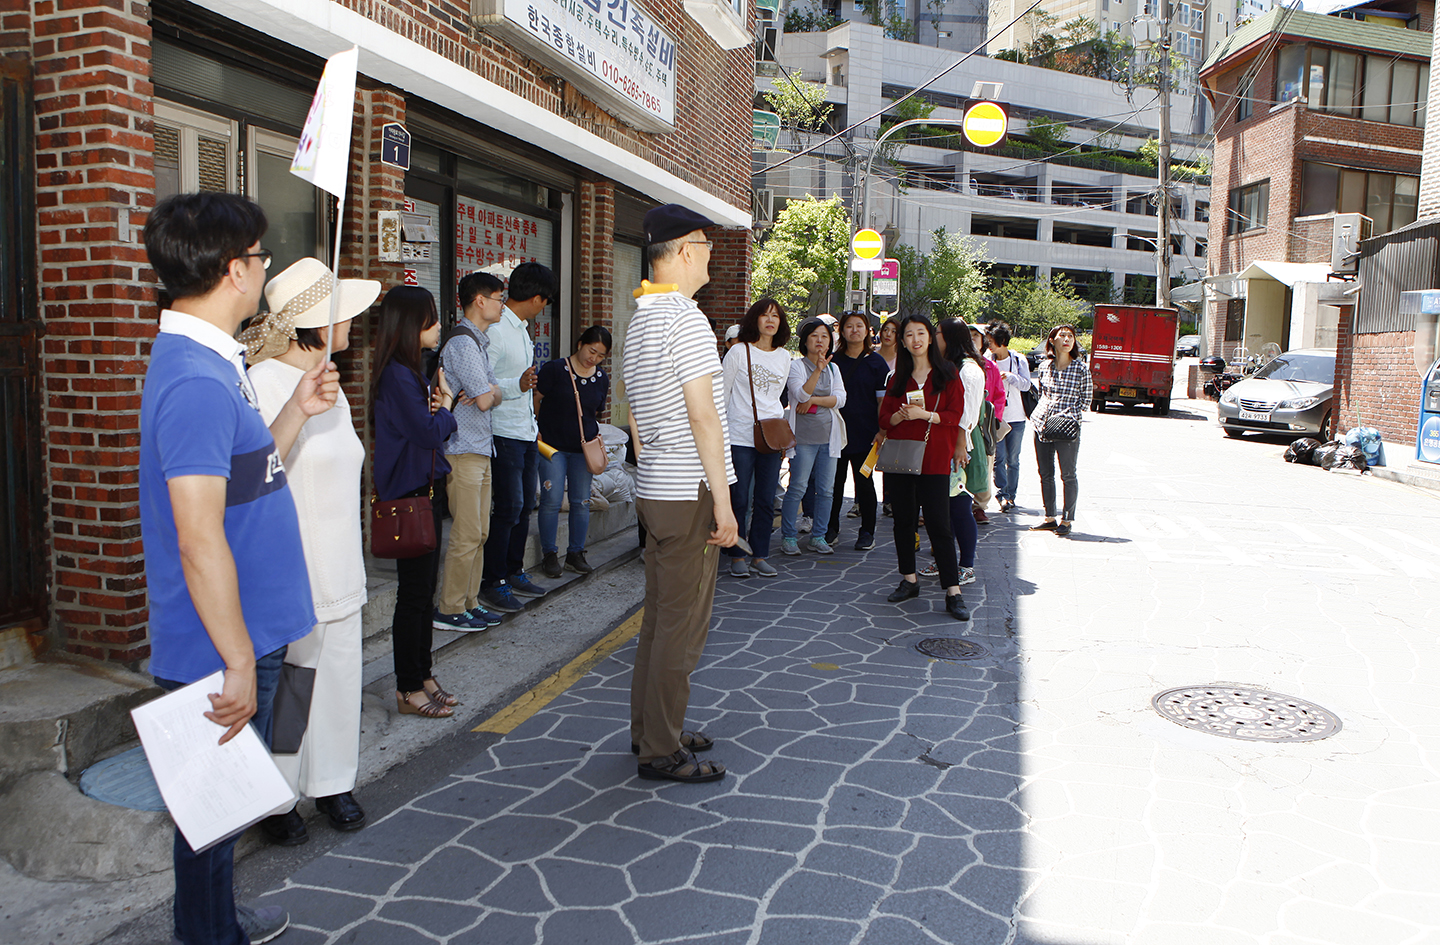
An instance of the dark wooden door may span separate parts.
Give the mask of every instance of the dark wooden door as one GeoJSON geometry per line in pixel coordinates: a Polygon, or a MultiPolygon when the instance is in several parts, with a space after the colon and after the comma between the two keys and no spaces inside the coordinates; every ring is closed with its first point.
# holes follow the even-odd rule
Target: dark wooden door
{"type": "Polygon", "coordinates": [[[43,442],[40,424],[41,386],[36,258],[31,69],[27,58],[0,57],[0,494],[0,611],[0,628],[25,623],[44,624],[49,597],[45,580],[46,543],[44,532],[43,442]]]}

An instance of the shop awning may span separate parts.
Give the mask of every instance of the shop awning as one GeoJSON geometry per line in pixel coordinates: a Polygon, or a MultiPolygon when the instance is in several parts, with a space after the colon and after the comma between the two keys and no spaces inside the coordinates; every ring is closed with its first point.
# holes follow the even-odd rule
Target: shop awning
{"type": "Polygon", "coordinates": [[[1256,261],[1235,277],[1239,279],[1265,278],[1280,282],[1291,288],[1298,282],[1327,282],[1331,271],[1329,264],[1321,263],[1306,264],[1269,261],[1256,261]]]}
{"type": "Polygon", "coordinates": [[[703,213],[724,227],[750,227],[749,207],[739,208],[577,125],[356,12],[330,0],[196,0],[201,7],[324,58],[357,45],[360,49],[359,68],[362,73],[469,117],[611,179],[663,203],[679,203],[703,213]]]}

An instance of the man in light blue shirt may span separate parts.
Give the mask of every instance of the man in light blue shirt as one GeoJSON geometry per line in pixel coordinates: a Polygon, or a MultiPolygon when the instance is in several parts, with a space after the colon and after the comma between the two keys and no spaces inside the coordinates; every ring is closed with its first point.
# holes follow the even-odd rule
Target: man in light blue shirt
{"type": "Polygon", "coordinates": [[[485,543],[481,593],[491,608],[513,613],[523,608],[515,596],[541,597],[546,591],[529,579],[523,569],[530,514],[534,510],[538,488],[538,432],[532,391],[535,385],[534,346],[527,326],[558,294],[558,281],[550,268],[535,262],[521,264],[511,273],[507,301],[499,322],[488,329],[490,361],[501,391],[502,402],[491,411],[494,452],[491,469],[494,503],[488,539],[485,543]]]}

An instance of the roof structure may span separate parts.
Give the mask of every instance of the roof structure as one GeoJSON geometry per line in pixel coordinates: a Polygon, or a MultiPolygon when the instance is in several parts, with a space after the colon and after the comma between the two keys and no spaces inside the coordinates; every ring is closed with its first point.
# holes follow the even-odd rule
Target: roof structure
{"type": "Polygon", "coordinates": [[[1354,48],[1359,50],[1389,52],[1397,55],[1428,59],[1431,53],[1432,34],[1418,31],[1299,11],[1279,5],[1237,30],[1215,47],[1200,69],[1201,75],[1213,71],[1218,64],[1259,44],[1278,29],[1284,37],[1302,41],[1315,41],[1329,46],[1354,48]]]}

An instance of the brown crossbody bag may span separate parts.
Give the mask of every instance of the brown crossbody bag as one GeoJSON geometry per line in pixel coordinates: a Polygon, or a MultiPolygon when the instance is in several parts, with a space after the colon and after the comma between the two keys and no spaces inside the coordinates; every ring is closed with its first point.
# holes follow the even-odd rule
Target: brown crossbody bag
{"type": "Polygon", "coordinates": [[[745,343],[748,375],[752,400],[752,412],[754,416],[754,447],[759,453],[768,454],[783,452],[795,446],[794,434],[789,424],[783,417],[763,420],[758,417],[758,407],[755,396],[750,344],[745,343]]]}
{"type": "Polygon", "coordinates": [[[565,361],[567,373],[570,377],[575,397],[582,449],[588,468],[593,476],[605,472],[608,465],[608,458],[606,454],[602,438],[598,435],[594,438],[589,440],[585,439],[583,415],[576,379],[568,358],[565,361]]]}

